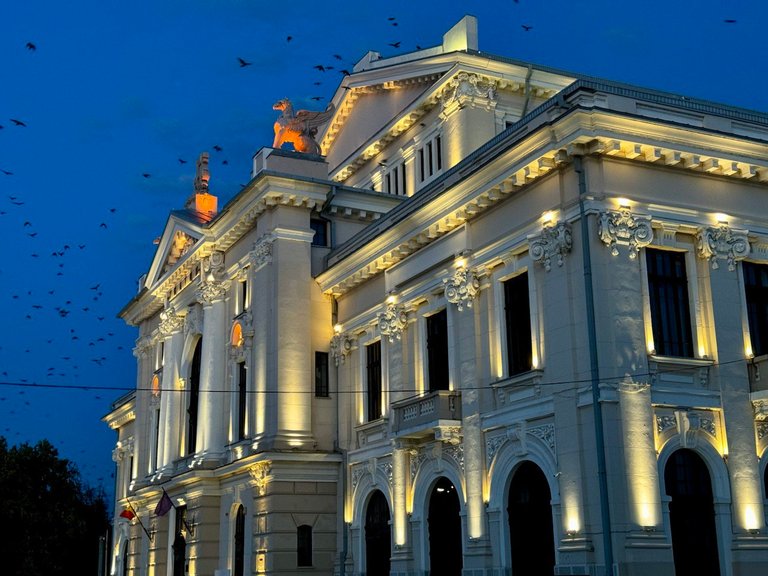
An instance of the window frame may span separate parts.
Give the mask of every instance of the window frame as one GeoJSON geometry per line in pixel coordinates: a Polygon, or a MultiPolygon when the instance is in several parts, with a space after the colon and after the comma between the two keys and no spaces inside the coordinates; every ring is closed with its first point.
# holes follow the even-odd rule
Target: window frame
{"type": "Polygon", "coordinates": [[[296,527],[297,541],[296,549],[297,557],[297,567],[313,567],[313,529],[311,525],[303,524],[296,527]]]}
{"type": "Polygon", "coordinates": [[[414,178],[417,190],[421,188],[441,175],[445,169],[445,160],[443,148],[443,135],[441,130],[437,129],[421,137],[415,147],[414,160],[414,178]]]}
{"type": "Polygon", "coordinates": [[[361,363],[364,375],[364,397],[365,401],[363,419],[364,422],[373,422],[379,420],[384,417],[385,413],[383,394],[383,383],[384,377],[383,364],[383,345],[381,339],[377,339],[363,345],[365,355],[361,363]],[[378,370],[375,374],[371,369],[377,365],[371,363],[370,354],[369,350],[373,349],[374,347],[378,347],[378,370]],[[371,390],[371,375],[378,375],[378,390],[371,390]],[[376,396],[375,392],[378,392],[378,398],[377,403],[372,403],[371,398],[376,396]],[[378,405],[378,416],[372,417],[376,405],[378,405]]]}
{"type": "Polygon", "coordinates": [[[330,398],[330,393],[329,384],[330,370],[329,366],[330,356],[328,352],[322,351],[315,351],[314,358],[314,365],[315,383],[314,396],[317,398],[330,398]],[[320,358],[322,361],[318,362],[320,358]]]}
{"type": "Polygon", "coordinates": [[[448,308],[444,307],[424,316],[425,372],[426,391],[430,393],[440,391],[447,391],[452,389],[450,362],[451,356],[451,335],[448,308]],[[444,317],[444,335],[440,336],[436,334],[437,338],[431,338],[431,329],[440,317],[444,317]],[[433,375],[433,369],[440,368],[440,373],[433,375]],[[437,380],[444,376],[444,383],[440,384],[437,380]],[[442,352],[443,359],[439,358],[442,352]],[[433,357],[433,349],[436,356],[433,357]]]}
{"type": "Polygon", "coordinates": [[[741,262],[742,268],[740,275],[741,290],[743,301],[744,319],[745,349],[751,357],[756,357],[768,355],[768,262],[748,261],[741,262]],[[749,269],[763,269],[759,271],[766,277],[765,285],[755,286],[748,284],[747,273],[749,269]],[[757,299],[750,298],[750,292],[754,295],[755,291],[759,293],[757,299]],[[761,307],[766,311],[761,317],[760,311],[754,309],[761,307]]]}

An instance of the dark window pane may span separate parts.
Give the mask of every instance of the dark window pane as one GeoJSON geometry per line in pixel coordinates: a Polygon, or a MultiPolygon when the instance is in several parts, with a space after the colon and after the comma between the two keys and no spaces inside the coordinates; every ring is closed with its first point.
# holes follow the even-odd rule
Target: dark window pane
{"type": "Polygon", "coordinates": [[[244,361],[243,362],[238,363],[238,439],[245,439],[246,412],[247,406],[247,373],[244,361]]]}
{"type": "Polygon", "coordinates": [[[688,294],[688,287],[684,253],[652,249],[646,249],[646,255],[650,304],[654,342],[656,353],[664,356],[693,357],[693,345],[688,294]]]}
{"type": "Polygon", "coordinates": [[[305,567],[312,566],[312,527],[308,525],[302,525],[297,528],[297,565],[300,567],[305,567]]]}
{"type": "Polygon", "coordinates": [[[329,397],[329,354],[326,352],[315,352],[315,397],[329,397]]]}
{"type": "Polygon", "coordinates": [[[190,383],[188,403],[187,407],[188,421],[188,430],[186,455],[194,454],[196,450],[196,444],[198,413],[198,404],[200,385],[201,361],[202,339],[198,339],[193,357],[190,375],[190,383]]]}
{"type": "Polygon", "coordinates": [[[755,356],[768,354],[768,266],[743,261],[743,268],[748,319],[752,351],[755,356]]]}
{"type": "Polygon", "coordinates": [[[449,389],[448,331],[447,324],[447,311],[444,309],[439,312],[428,317],[426,322],[427,328],[428,379],[430,392],[449,389]]]}
{"type": "Polygon", "coordinates": [[[504,282],[505,325],[507,344],[507,357],[510,376],[531,370],[532,364],[531,326],[528,281],[527,273],[523,273],[504,282]]]}
{"type": "Polygon", "coordinates": [[[315,233],[312,241],[312,245],[317,246],[328,246],[327,221],[319,218],[312,218],[310,221],[310,227],[315,233]]]}
{"type": "Polygon", "coordinates": [[[367,397],[367,411],[368,421],[372,421],[380,418],[382,414],[381,407],[381,395],[382,391],[381,378],[381,342],[378,341],[374,343],[366,346],[367,397]]]}

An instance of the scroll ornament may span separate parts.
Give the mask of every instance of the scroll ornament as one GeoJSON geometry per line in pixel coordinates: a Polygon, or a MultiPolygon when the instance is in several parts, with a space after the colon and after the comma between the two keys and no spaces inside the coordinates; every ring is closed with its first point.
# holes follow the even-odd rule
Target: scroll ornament
{"type": "Polygon", "coordinates": [[[542,263],[548,273],[551,269],[551,262],[554,257],[558,266],[563,266],[564,255],[570,251],[572,247],[572,237],[570,225],[566,223],[560,222],[553,226],[544,226],[540,235],[538,236],[529,237],[530,246],[529,251],[531,257],[534,261],[542,263]]]}
{"type": "Polygon", "coordinates": [[[708,227],[700,230],[697,235],[697,244],[699,255],[709,261],[713,269],[719,269],[718,260],[727,260],[729,271],[734,271],[736,267],[736,261],[746,258],[750,252],[750,247],[747,231],[731,229],[727,224],[723,223],[717,227],[708,227]]]}
{"type": "Polygon", "coordinates": [[[386,310],[378,315],[378,324],[381,334],[388,337],[389,342],[394,342],[395,339],[400,340],[403,332],[407,324],[407,313],[403,307],[395,304],[388,304],[386,310]]]}
{"type": "Polygon", "coordinates": [[[615,256],[619,255],[618,245],[628,245],[630,249],[629,255],[630,259],[635,259],[640,249],[650,244],[653,239],[653,233],[650,216],[633,214],[628,207],[622,207],[617,211],[605,211],[600,214],[599,231],[600,239],[611,248],[611,253],[615,256]]]}
{"type": "Polygon", "coordinates": [[[459,267],[451,277],[443,280],[445,297],[451,303],[456,304],[459,311],[463,311],[463,307],[466,303],[467,308],[471,308],[473,300],[480,291],[480,283],[475,272],[464,267],[459,267]]]}

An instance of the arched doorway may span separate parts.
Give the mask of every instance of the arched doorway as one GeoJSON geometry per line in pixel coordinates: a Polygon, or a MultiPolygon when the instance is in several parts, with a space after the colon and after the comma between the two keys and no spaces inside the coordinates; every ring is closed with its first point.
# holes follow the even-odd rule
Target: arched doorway
{"type": "Polygon", "coordinates": [[[712,488],[709,472],[703,459],[693,451],[688,449],[680,449],[673,453],[666,464],[664,474],[666,494],[670,497],[669,509],[674,563],[676,574],[695,574],[699,576],[719,576],[720,572],[712,488]]]}
{"type": "Polygon", "coordinates": [[[201,366],[202,338],[197,341],[194,351],[190,371],[188,400],[187,407],[187,445],[186,454],[191,455],[195,453],[196,449],[196,442],[198,423],[198,412],[201,366]]]}
{"type": "Polygon", "coordinates": [[[440,477],[434,486],[430,497],[428,518],[429,538],[430,576],[461,576],[463,564],[462,547],[462,534],[460,514],[460,504],[456,488],[451,481],[444,477],[440,477]]]}
{"type": "Polygon", "coordinates": [[[382,491],[375,490],[369,499],[366,511],[365,532],[366,560],[366,576],[388,576],[390,571],[391,542],[390,519],[390,513],[388,503],[382,491]]]}
{"type": "Polygon", "coordinates": [[[244,576],[245,545],[245,511],[243,506],[239,505],[237,509],[235,521],[234,548],[234,565],[233,576],[244,576]]]}
{"type": "Polygon", "coordinates": [[[536,464],[526,461],[521,464],[514,473],[510,485],[507,510],[510,536],[512,574],[516,576],[525,574],[554,575],[555,555],[553,523],[551,505],[551,493],[545,475],[536,464]]]}

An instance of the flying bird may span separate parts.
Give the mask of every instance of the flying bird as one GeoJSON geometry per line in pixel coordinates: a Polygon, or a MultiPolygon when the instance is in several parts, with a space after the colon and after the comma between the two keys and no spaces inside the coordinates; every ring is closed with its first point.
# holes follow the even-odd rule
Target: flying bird
{"type": "Polygon", "coordinates": [[[312,67],[317,70],[323,72],[327,71],[326,70],[326,67],[322,65],[316,65],[312,67]]]}
{"type": "Polygon", "coordinates": [[[10,119],[10,120],[14,125],[22,127],[26,127],[27,125],[22,121],[17,119],[11,118],[10,119]]]}
{"type": "Polygon", "coordinates": [[[31,42],[27,42],[26,44],[26,48],[30,51],[35,51],[36,49],[37,48],[35,44],[31,42]]]}
{"type": "Polygon", "coordinates": [[[13,175],[13,172],[4,169],[0,169],[0,172],[7,176],[13,175]]]}
{"type": "Polygon", "coordinates": [[[286,42],[291,42],[293,39],[293,37],[289,35],[289,36],[286,37],[286,42]]]}
{"type": "Polygon", "coordinates": [[[734,24],[737,23],[737,20],[733,19],[724,19],[724,23],[730,24],[734,24]]]}
{"type": "Polygon", "coordinates": [[[324,98],[321,96],[314,96],[310,98],[311,100],[318,101],[322,100],[324,98]]]}
{"type": "Polygon", "coordinates": [[[401,44],[401,42],[400,41],[396,41],[398,42],[390,43],[388,45],[393,47],[395,48],[399,48],[401,44]]]}
{"type": "Polygon", "coordinates": [[[244,59],[240,57],[237,58],[237,59],[241,68],[244,67],[252,65],[252,63],[247,61],[244,59]]]}
{"type": "Polygon", "coordinates": [[[182,165],[187,163],[187,161],[181,158],[178,158],[178,163],[182,165]]]}
{"type": "Polygon", "coordinates": [[[144,173],[141,175],[145,178],[150,178],[151,176],[152,175],[148,173],[144,173]]]}
{"type": "Polygon", "coordinates": [[[520,26],[525,30],[523,31],[529,32],[533,27],[529,25],[524,25],[524,24],[520,26]]]}
{"type": "Polygon", "coordinates": [[[338,60],[343,60],[342,56],[338,54],[333,54],[333,57],[338,60]]]}
{"type": "Polygon", "coordinates": [[[216,152],[220,152],[224,149],[222,147],[218,145],[214,145],[213,148],[216,152]]]}

